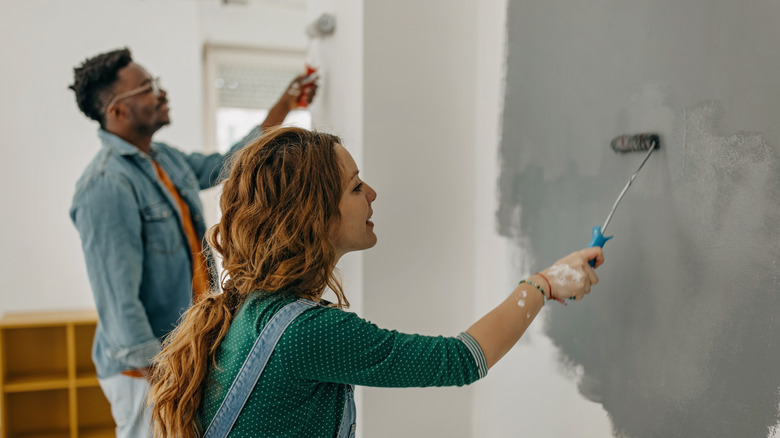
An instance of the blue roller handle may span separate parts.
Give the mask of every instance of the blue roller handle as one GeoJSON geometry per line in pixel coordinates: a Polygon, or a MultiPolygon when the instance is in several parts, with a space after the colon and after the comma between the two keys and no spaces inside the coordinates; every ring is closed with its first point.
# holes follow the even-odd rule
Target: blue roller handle
{"type": "MultiPolygon", "coordinates": [[[[600,226],[595,226],[592,230],[592,238],[587,247],[593,247],[597,246],[603,248],[604,244],[615,236],[611,236],[605,237],[602,233],[600,226]]],[[[589,260],[589,265],[594,268],[596,259],[589,260]]]]}

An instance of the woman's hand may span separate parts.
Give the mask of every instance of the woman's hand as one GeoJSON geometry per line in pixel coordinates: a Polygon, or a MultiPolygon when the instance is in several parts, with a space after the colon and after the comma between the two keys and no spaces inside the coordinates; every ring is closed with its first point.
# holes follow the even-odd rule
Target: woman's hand
{"type": "Polygon", "coordinates": [[[590,247],[573,253],[555,262],[552,266],[541,272],[545,279],[549,281],[551,299],[562,300],[579,300],[589,293],[592,285],[597,284],[599,280],[593,268],[589,265],[589,261],[595,259],[595,267],[599,267],[605,261],[601,247],[590,247]]]}

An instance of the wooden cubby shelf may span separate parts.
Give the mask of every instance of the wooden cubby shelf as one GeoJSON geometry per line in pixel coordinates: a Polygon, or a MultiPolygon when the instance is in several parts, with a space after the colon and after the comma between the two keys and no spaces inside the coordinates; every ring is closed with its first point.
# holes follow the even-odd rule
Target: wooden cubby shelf
{"type": "Polygon", "coordinates": [[[91,357],[91,348],[97,322],[97,313],[93,310],[5,314],[0,320],[0,436],[9,438],[78,437],[113,437],[115,427],[110,411],[110,406],[101,391],[91,357]]]}

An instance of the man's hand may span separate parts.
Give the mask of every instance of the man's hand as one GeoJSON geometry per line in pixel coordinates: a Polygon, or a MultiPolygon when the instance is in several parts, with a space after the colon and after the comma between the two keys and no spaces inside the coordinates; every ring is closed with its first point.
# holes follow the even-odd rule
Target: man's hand
{"type": "Polygon", "coordinates": [[[316,73],[309,75],[301,74],[293,80],[271,110],[261,126],[264,131],[275,126],[281,125],[289,112],[299,108],[299,101],[302,100],[308,104],[312,103],[318,87],[317,82],[318,77],[316,73]]]}
{"type": "Polygon", "coordinates": [[[319,78],[315,71],[308,75],[300,75],[291,83],[287,90],[287,94],[296,97],[295,109],[298,108],[305,108],[312,102],[317,90],[318,84],[316,82],[319,78]]]}

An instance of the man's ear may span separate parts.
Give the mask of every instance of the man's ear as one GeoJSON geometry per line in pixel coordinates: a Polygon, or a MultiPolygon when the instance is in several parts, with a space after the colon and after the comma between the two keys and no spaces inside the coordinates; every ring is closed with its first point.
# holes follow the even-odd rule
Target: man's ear
{"type": "Polygon", "coordinates": [[[116,120],[120,118],[124,115],[125,109],[122,105],[116,104],[112,104],[106,111],[105,118],[107,119],[105,120],[112,119],[116,120]]]}

